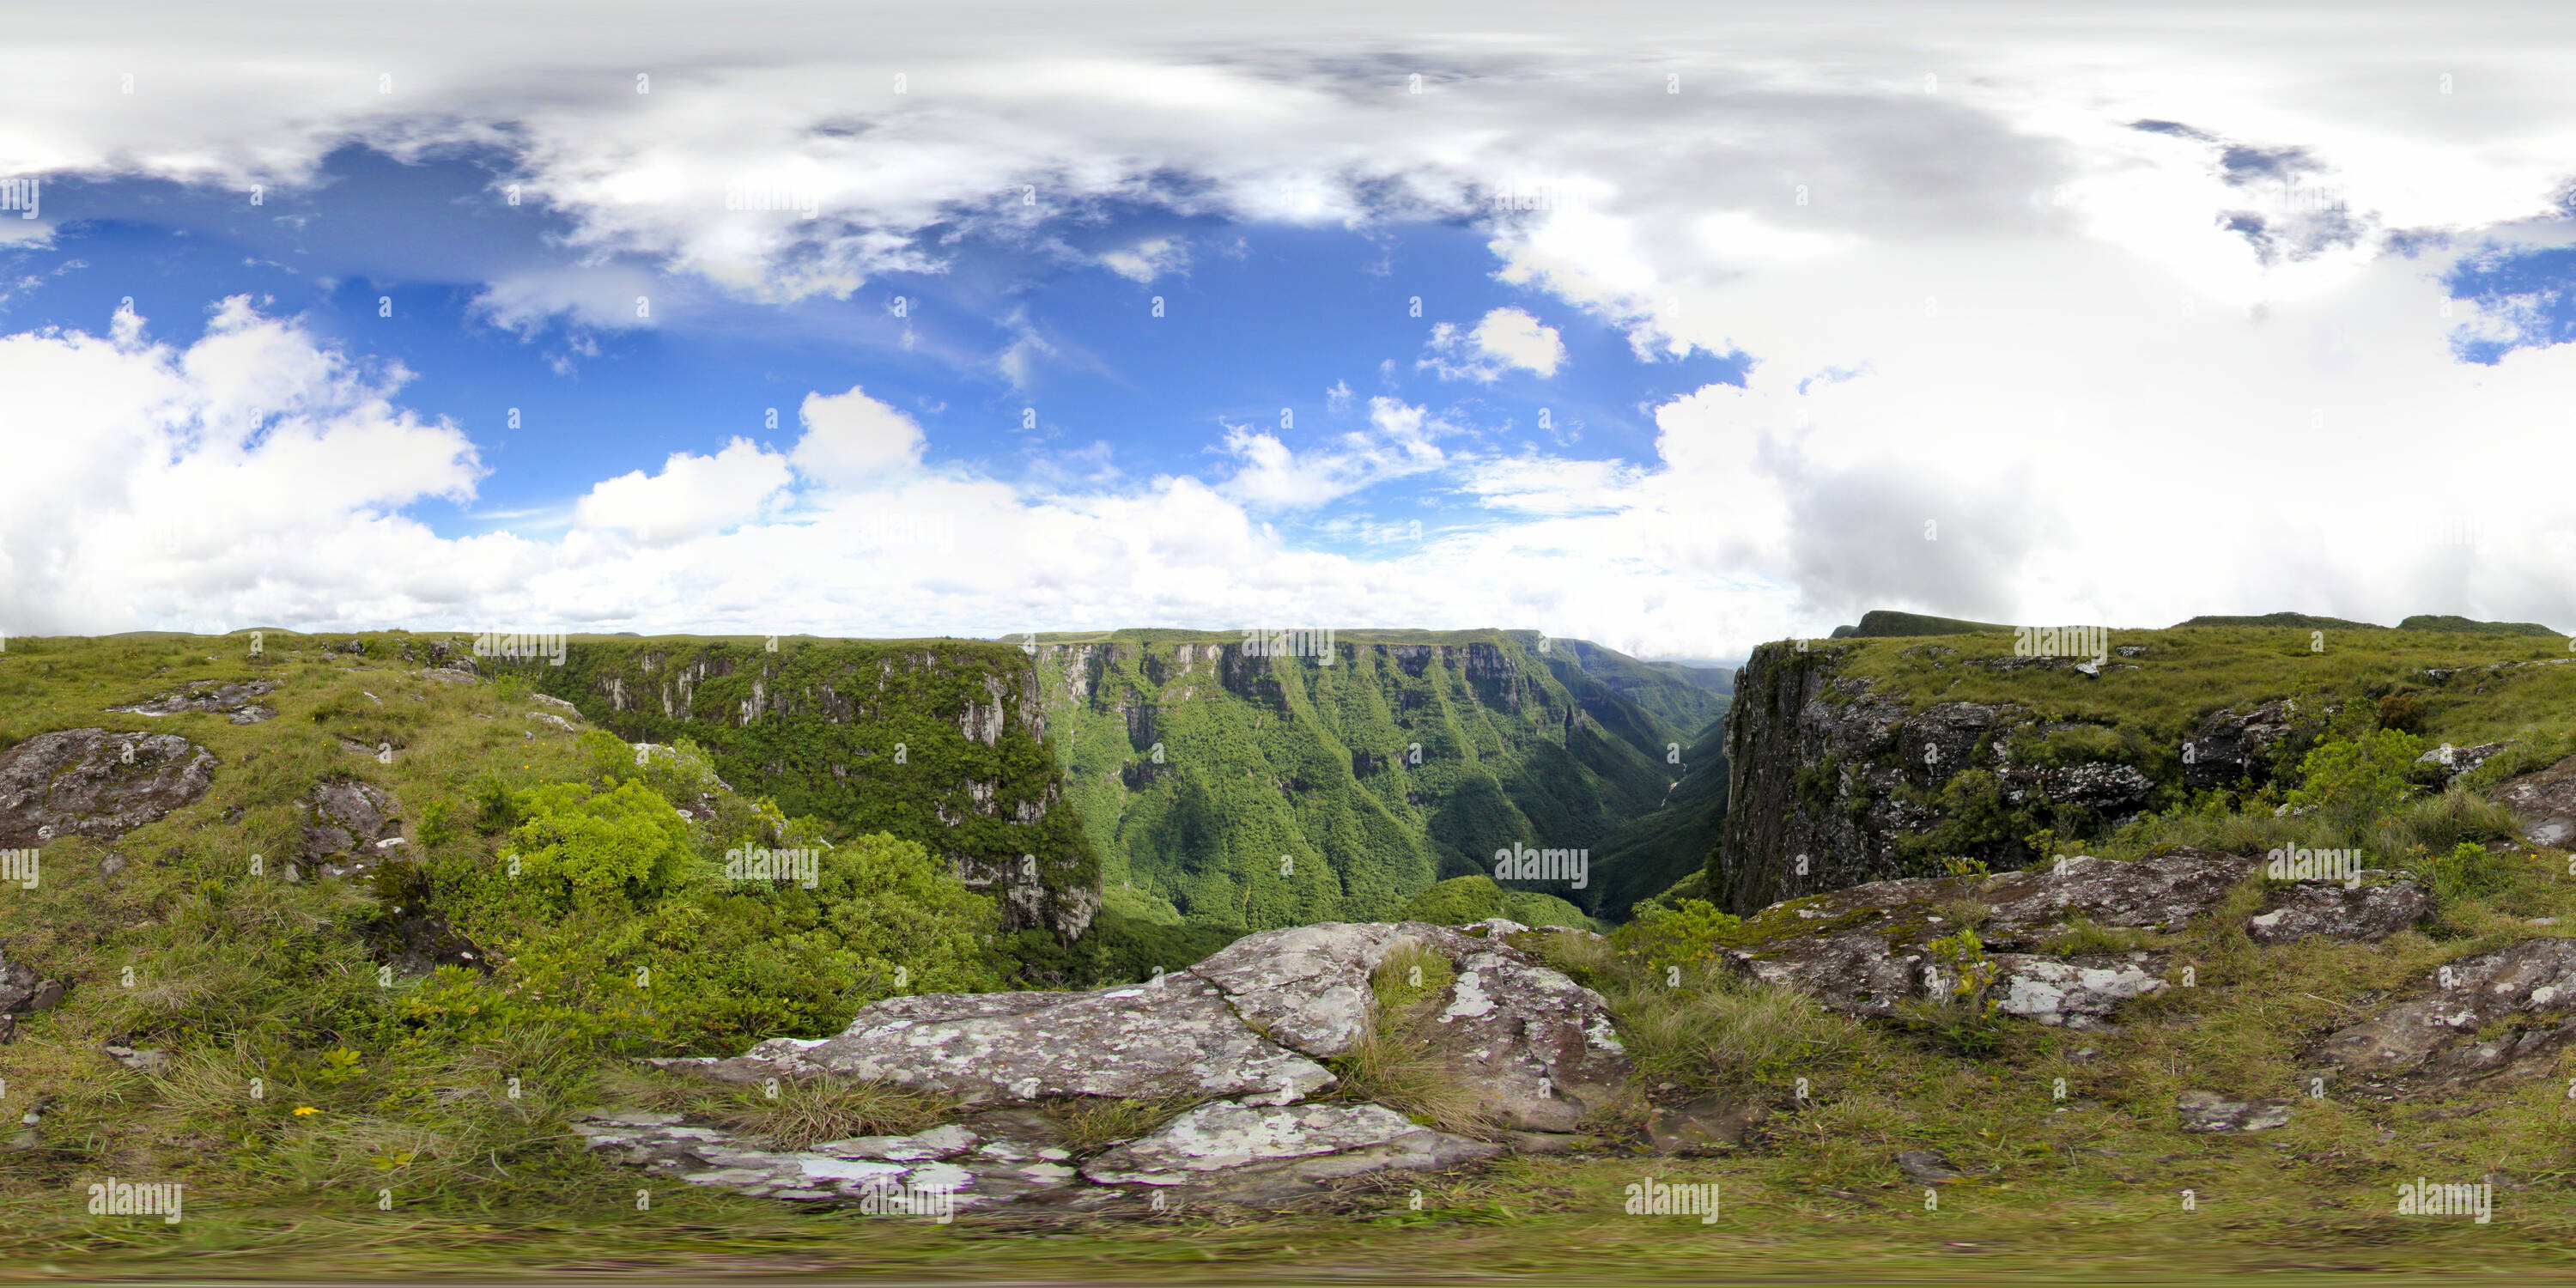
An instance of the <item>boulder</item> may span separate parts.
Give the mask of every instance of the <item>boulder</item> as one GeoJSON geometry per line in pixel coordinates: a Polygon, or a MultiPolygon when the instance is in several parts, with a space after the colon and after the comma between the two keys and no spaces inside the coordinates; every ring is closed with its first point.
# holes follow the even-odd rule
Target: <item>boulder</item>
{"type": "Polygon", "coordinates": [[[1435,1171],[1490,1158],[1506,1152],[1501,1144],[1475,1141],[1422,1127],[1396,1112],[1375,1104],[1267,1106],[1219,1102],[1194,1108],[1146,1137],[1110,1148],[1081,1167],[1084,1178],[1098,1184],[1184,1188],[1187,1197],[1272,1206],[1312,1194],[1327,1182],[1388,1169],[1435,1171]]]}
{"type": "Polygon", "coordinates": [[[2177,1096],[2177,1109],[2183,1131],[2194,1133],[2242,1133],[2286,1126],[2291,1118],[2291,1101],[2278,1099],[2231,1101],[2215,1093],[2201,1090],[2189,1090],[2177,1096]]]}
{"type": "Polygon", "coordinates": [[[863,1008],[841,1035],[828,1039],[769,1039],[741,1057],[709,1061],[665,1061],[668,1067],[692,1067],[721,1080],[745,1082],[826,1074],[881,1081],[951,1095],[969,1106],[1073,1095],[1147,1099],[1183,1095],[1256,1097],[1291,1104],[1335,1082],[1329,1070],[1260,1036],[1237,1017],[1218,988],[1193,975],[1175,973],[1153,983],[1074,993],[937,994],[886,999],[863,1008]]]}
{"type": "Polygon", "coordinates": [[[2332,1034],[2310,1051],[2310,1058],[2358,1080],[2394,1090],[2435,1089],[2485,1081],[2515,1082],[2552,1073],[2563,1049],[2576,1037],[2576,938],[2531,939],[2439,967],[2413,995],[2365,1021],[2332,1034]],[[2478,1034],[2493,1024],[2500,1031],[2483,1039],[2478,1034]]]}
{"type": "Polygon", "coordinates": [[[38,847],[55,838],[74,834],[111,841],[197,799],[208,789],[216,762],[211,752],[176,735],[110,731],[92,728],[42,733],[0,754],[0,849],[38,847]]]}
{"type": "Polygon", "coordinates": [[[2576,848],[2576,756],[2572,756],[2540,771],[2514,779],[2499,786],[2493,793],[2494,800],[2515,810],[2523,818],[2523,835],[2530,843],[2558,848],[2576,848]]]}
{"type": "Polygon", "coordinates": [[[2418,758],[2417,763],[2435,768],[2444,784],[2474,769],[2509,745],[2508,740],[2491,742],[2469,747],[2456,747],[2446,743],[2426,752],[2418,758]]]}
{"type": "Polygon", "coordinates": [[[2411,880],[2354,887],[2304,883],[2276,891],[2267,899],[2266,910],[2249,918],[2246,932],[2255,943],[2282,944],[2312,937],[2324,937],[2375,943],[2394,933],[2421,924],[2434,913],[2434,899],[2411,880]]]}
{"type": "Polygon", "coordinates": [[[1317,1059],[1347,1055],[1372,1025],[1371,974],[1399,943],[1433,949],[1448,960],[1456,974],[1425,1035],[1498,1124],[1528,1131],[1569,1132],[1624,1085],[1629,1065],[1609,1022],[1606,1000],[1512,944],[1509,937],[1527,928],[1498,918],[1458,930],[1421,923],[1334,923],[1262,932],[1246,937],[1192,968],[1191,973],[1217,986],[1241,1017],[1270,1039],[1317,1059]]]}
{"type": "Polygon", "coordinates": [[[2051,861],[1985,881],[1971,896],[1993,909],[1979,933],[1990,947],[2020,947],[2061,933],[2079,918],[2102,928],[2172,929],[2215,908],[2255,864],[2255,860],[2211,851],[2182,847],[2130,863],[2091,856],[2071,856],[2061,864],[2051,861]]]}

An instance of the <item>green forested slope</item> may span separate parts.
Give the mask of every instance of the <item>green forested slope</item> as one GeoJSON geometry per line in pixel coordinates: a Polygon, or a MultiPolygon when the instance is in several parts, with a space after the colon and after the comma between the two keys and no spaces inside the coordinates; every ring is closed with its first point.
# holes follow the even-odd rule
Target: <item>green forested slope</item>
{"type": "Polygon", "coordinates": [[[1705,687],[1597,646],[1516,632],[1339,632],[1330,658],[1247,656],[1241,634],[1125,630],[1081,639],[1042,636],[1032,643],[1046,699],[1049,738],[1065,764],[1066,789],[1101,858],[1106,908],[1135,917],[1258,927],[1388,918],[1436,880],[1491,870],[1494,851],[1515,846],[1588,850],[1592,873],[1581,891],[1564,881],[1517,883],[1598,910],[1603,857],[1626,826],[1661,807],[1673,783],[1672,762],[1723,706],[1705,687]]]}

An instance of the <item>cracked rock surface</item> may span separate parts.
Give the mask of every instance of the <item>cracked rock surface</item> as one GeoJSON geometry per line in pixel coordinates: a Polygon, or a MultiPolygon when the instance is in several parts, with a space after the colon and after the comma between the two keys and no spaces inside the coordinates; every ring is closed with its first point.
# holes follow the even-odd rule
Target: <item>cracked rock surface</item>
{"type": "Polygon", "coordinates": [[[2530,939],[2442,966],[2424,980],[2412,996],[2319,1042],[2311,1057],[2367,1084],[2401,1083],[2412,1089],[2438,1089],[2491,1080],[2521,1081],[2553,1072],[2562,1050],[2576,1037],[2576,938],[2530,939]]]}
{"type": "Polygon", "coordinates": [[[111,841],[197,799],[212,785],[213,753],[177,735],[118,732],[92,728],[41,733],[0,754],[0,849],[39,847],[58,837],[78,835],[111,841]]]}
{"type": "Polygon", "coordinates": [[[159,717],[192,712],[227,715],[233,724],[255,724],[274,718],[276,710],[255,701],[276,689],[273,681],[263,680],[223,683],[209,680],[194,682],[182,689],[133,705],[109,708],[113,712],[159,717]]]}

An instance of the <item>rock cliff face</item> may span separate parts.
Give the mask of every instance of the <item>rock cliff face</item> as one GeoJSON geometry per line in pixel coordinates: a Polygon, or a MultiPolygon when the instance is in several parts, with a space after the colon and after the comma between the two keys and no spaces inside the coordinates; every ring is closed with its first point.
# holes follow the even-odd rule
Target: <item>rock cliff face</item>
{"type": "MultiPolygon", "coordinates": [[[[2002,816],[2048,821],[2069,837],[2127,820],[2157,803],[2164,783],[2127,761],[2065,756],[2016,761],[2013,745],[2083,733],[2114,741],[2108,729],[2049,719],[2018,705],[1947,702],[1921,708],[1879,692],[1868,678],[1844,673],[1850,646],[1790,641],[1763,645],[1738,675],[1725,731],[1730,805],[1711,885],[1730,911],[1746,916],[1785,898],[1926,873],[1931,852],[1974,855],[2001,869],[2036,859],[2016,830],[1968,826],[2002,816]]],[[[2211,717],[2199,739],[2207,755],[2191,757],[2194,784],[2213,785],[2257,772],[2269,724],[2223,712],[2211,717]]],[[[1997,666],[2048,665],[2052,659],[2004,659],[1997,666]]]]}
{"type": "Polygon", "coordinates": [[[780,641],[774,653],[765,642],[665,639],[572,642],[560,667],[542,659],[484,664],[527,677],[545,692],[574,702],[584,717],[630,742],[669,743],[686,736],[711,750],[723,777],[750,794],[773,796],[789,814],[808,813],[914,840],[947,858],[967,885],[997,893],[1007,928],[1044,927],[1070,939],[1086,931],[1099,905],[1099,864],[1079,817],[1066,801],[1031,655],[1016,646],[976,641],[780,641]]]}

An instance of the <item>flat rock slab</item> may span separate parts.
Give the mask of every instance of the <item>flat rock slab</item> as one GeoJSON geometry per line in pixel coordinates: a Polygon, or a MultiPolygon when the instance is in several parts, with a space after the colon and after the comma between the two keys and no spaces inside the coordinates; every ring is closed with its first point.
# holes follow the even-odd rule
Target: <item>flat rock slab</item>
{"type": "Polygon", "coordinates": [[[401,837],[400,807],[391,794],[373,784],[352,779],[334,779],[319,783],[298,805],[306,820],[302,831],[304,858],[318,864],[325,875],[338,876],[369,870],[383,852],[380,842],[401,837]],[[345,857],[348,863],[330,862],[345,857]]]}
{"type": "Polygon", "coordinates": [[[2438,968],[2413,995],[2368,1020],[2333,1034],[2311,1051],[2311,1058],[2367,1082],[2399,1083],[2427,1089],[2493,1080],[2520,1081],[2554,1072],[2560,1054],[2576,1036],[2576,938],[2530,939],[2438,968]],[[2502,1026],[2498,1034],[2481,1040],[2477,1034],[2492,1024],[2502,1026]]]}
{"type": "Polygon", "coordinates": [[[2377,942],[2399,931],[2419,925],[2431,917],[2436,907],[2431,896],[2410,880],[2383,884],[2352,887],[2330,884],[2302,884],[2273,892],[2267,899],[2266,910],[2249,918],[2246,932],[2255,943],[2284,944],[2315,936],[2362,942],[2377,942]]]}
{"type": "Polygon", "coordinates": [[[1986,881],[1973,897],[1994,909],[1980,932],[1989,947],[2018,948],[2060,932],[2079,919],[2107,928],[2172,929],[2215,908],[2256,864],[2252,859],[2205,850],[2179,848],[2164,854],[2127,862],[2091,856],[2071,856],[2061,867],[2052,861],[1986,881]]]}
{"type": "Polygon", "coordinates": [[[92,728],[39,734],[0,755],[0,849],[39,847],[54,839],[75,834],[110,841],[197,799],[208,789],[216,762],[210,751],[176,735],[110,731],[92,728]]]}
{"type": "Polygon", "coordinates": [[[731,1082],[826,1074],[886,1082],[956,1096],[969,1105],[1076,1095],[1156,1099],[1175,1095],[1246,1096],[1291,1104],[1335,1082],[1325,1067],[1260,1037],[1229,1008],[1219,989],[1184,973],[1151,983],[1077,993],[938,994],[882,1000],[861,1010],[841,1036],[823,1040],[771,1039],[743,1056],[699,1065],[706,1074],[731,1082]]]}
{"type": "Polygon", "coordinates": [[[277,712],[255,700],[275,690],[275,681],[257,680],[225,683],[210,680],[194,682],[179,690],[133,705],[109,708],[113,712],[159,717],[188,713],[224,714],[235,724],[255,724],[273,718],[277,712]]]}
{"type": "Polygon", "coordinates": [[[2513,779],[2499,786],[2492,794],[2495,801],[2513,809],[2523,817],[2523,835],[2529,843],[2557,848],[2576,848],[2576,757],[2571,757],[2538,772],[2513,779]]]}
{"type": "Polygon", "coordinates": [[[1993,994],[1999,1010],[2046,1025],[2085,1029],[2103,1027],[2113,1010],[2124,1001],[2168,988],[2162,955],[2137,952],[2058,959],[2018,954],[1994,954],[1999,979],[1993,994]]]}
{"type": "Polygon", "coordinates": [[[1311,1195],[1328,1182],[1382,1170],[1438,1171],[1505,1153],[1504,1145],[1471,1140],[1422,1127],[1393,1111],[1374,1104],[1266,1106],[1221,1102],[1193,1109],[1148,1136],[1109,1149],[1081,1167],[1083,1177],[1097,1184],[1187,1188],[1190,1196],[1267,1206],[1311,1195]]]}
{"type": "Polygon", "coordinates": [[[2183,1131],[2195,1133],[2239,1133],[2285,1127],[2291,1120],[2291,1101],[2279,1099],[2232,1101],[2212,1092],[2193,1089],[2177,1096],[2177,1109],[2183,1131]]]}
{"type": "Polygon", "coordinates": [[[683,1181],[746,1195],[834,1206],[883,1204],[889,1196],[942,1195],[933,1205],[960,1211],[1058,1194],[1078,1183],[1066,1152],[1009,1141],[984,1141],[961,1128],[941,1128],[914,1138],[862,1138],[866,1143],[836,1140],[805,1150],[779,1150],[758,1139],[713,1126],[691,1124],[675,1113],[595,1113],[571,1124],[593,1151],[610,1151],[616,1161],[683,1181]],[[907,1142],[876,1147],[875,1142],[907,1142]]]}

